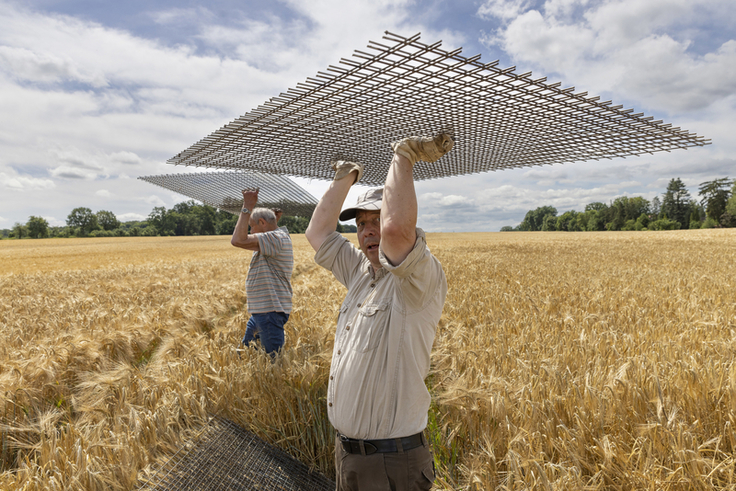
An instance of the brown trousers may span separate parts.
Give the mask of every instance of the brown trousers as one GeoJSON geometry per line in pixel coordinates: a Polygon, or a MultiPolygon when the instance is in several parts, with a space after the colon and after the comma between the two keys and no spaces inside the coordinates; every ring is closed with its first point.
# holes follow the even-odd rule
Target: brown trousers
{"type": "Polygon", "coordinates": [[[401,453],[375,453],[371,455],[351,454],[344,451],[339,438],[336,438],[335,445],[336,485],[336,491],[429,491],[434,481],[434,471],[433,458],[427,444],[401,453]]]}

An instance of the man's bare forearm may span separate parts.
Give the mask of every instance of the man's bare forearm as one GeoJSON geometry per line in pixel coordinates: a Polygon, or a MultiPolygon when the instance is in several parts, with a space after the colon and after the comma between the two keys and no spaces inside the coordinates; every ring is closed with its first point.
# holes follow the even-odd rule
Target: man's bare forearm
{"type": "Polygon", "coordinates": [[[250,250],[259,251],[260,247],[257,237],[253,234],[249,234],[249,223],[251,214],[257,203],[259,188],[249,188],[242,190],[243,198],[243,209],[240,214],[234,231],[231,240],[233,246],[250,250]]]}
{"type": "MultiPolygon", "coordinates": [[[[318,251],[324,241],[336,228],[342,206],[355,179],[352,175],[348,177],[331,182],[330,186],[318,203],[313,214],[305,234],[308,241],[315,251],[318,251]]],[[[357,175],[357,171],[352,173],[357,175]]]]}
{"type": "Polygon", "coordinates": [[[398,154],[394,154],[384,188],[381,212],[381,248],[386,256],[393,265],[400,264],[407,256],[414,246],[416,240],[417,202],[413,176],[413,164],[406,158],[398,154]]]}
{"type": "Polygon", "coordinates": [[[255,234],[248,234],[249,224],[249,220],[250,214],[244,213],[241,212],[237,222],[231,239],[231,243],[233,246],[249,250],[258,251],[260,250],[258,239],[255,234]]]}

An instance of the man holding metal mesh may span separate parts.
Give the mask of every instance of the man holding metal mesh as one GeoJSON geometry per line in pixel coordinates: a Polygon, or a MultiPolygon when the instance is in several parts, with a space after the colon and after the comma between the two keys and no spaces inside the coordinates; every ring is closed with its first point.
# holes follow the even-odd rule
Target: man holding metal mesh
{"type": "Polygon", "coordinates": [[[453,142],[449,135],[442,134],[434,138],[411,137],[392,144],[394,154],[383,189],[370,189],[359,197],[356,205],[339,212],[351,186],[361,178],[362,164],[342,161],[333,163],[335,178],[315,209],[305,236],[316,252],[315,261],[330,271],[348,290],[338,318],[327,396],[329,419],[337,431],[335,458],[337,473],[337,490],[429,490],[434,480],[433,461],[425,435],[430,396],[424,382],[429,370],[431,349],[447,292],[447,283],[441,264],[429,251],[423,231],[417,227],[417,204],[412,171],[416,161],[434,162],[451,149],[453,142]],[[356,219],[359,250],[335,231],[338,220],[356,219]]]}
{"type": "Polygon", "coordinates": [[[243,206],[231,239],[231,245],[253,251],[246,281],[247,308],[250,315],[242,342],[246,347],[258,339],[266,352],[274,356],[284,343],[284,325],[288,320],[292,307],[292,287],[290,281],[293,269],[293,251],[291,239],[286,227],[278,227],[278,217],[282,214],[280,209],[256,208],[259,189],[243,189],[243,206]]]}

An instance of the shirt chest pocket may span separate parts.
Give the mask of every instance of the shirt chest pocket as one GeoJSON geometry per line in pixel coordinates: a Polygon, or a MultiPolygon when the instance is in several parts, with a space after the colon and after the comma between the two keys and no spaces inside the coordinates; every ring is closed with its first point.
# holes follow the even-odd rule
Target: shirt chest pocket
{"type": "Polygon", "coordinates": [[[351,327],[352,332],[350,336],[350,348],[355,351],[365,353],[373,350],[379,345],[381,340],[386,333],[390,318],[391,304],[388,300],[380,302],[369,303],[360,307],[354,319],[354,323],[351,327]]]}

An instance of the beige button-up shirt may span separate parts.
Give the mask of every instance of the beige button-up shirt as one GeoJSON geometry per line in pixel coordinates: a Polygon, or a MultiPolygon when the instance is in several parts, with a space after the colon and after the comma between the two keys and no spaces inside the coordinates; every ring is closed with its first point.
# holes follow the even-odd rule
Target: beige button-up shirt
{"type": "Polygon", "coordinates": [[[349,289],[341,307],[337,327],[327,395],[328,415],[333,426],[343,435],[358,439],[378,439],[404,437],[424,431],[431,397],[423,381],[429,372],[431,350],[447,292],[447,282],[441,263],[429,252],[423,230],[417,229],[417,238],[414,248],[403,262],[396,266],[391,265],[381,249],[379,255],[382,267],[373,276],[373,269],[365,255],[337,232],[327,238],[315,256],[315,262],[333,272],[336,279],[349,289]]]}

